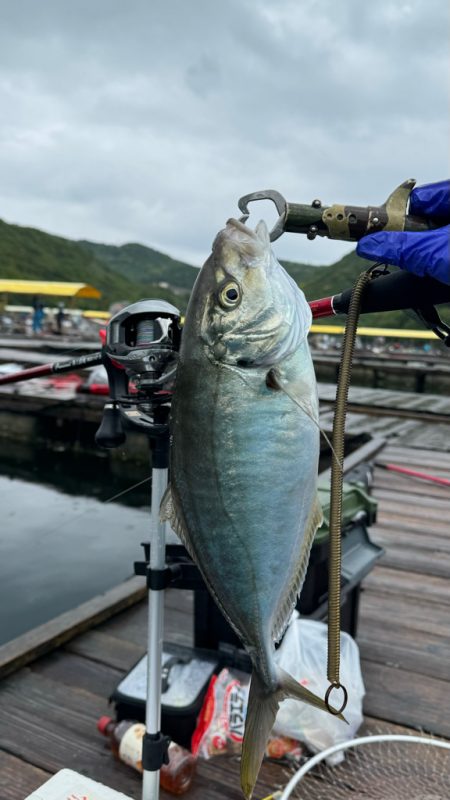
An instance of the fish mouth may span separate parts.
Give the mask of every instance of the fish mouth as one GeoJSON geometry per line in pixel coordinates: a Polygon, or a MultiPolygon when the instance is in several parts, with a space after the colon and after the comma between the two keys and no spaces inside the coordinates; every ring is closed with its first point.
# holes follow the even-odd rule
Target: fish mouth
{"type": "Polygon", "coordinates": [[[235,259],[247,267],[261,266],[265,261],[269,261],[270,241],[265,223],[260,222],[255,230],[254,230],[235,218],[231,218],[226,221],[226,226],[217,234],[212,247],[213,256],[219,263],[222,259],[226,262],[228,258],[235,259]]]}
{"type": "Polygon", "coordinates": [[[226,223],[226,226],[230,226],[235,228],[243,233],[247,235],[251,235],[253,238],[257,238],[255,233],[253,229],[248,226],[242,221],[235,218],[229,218],[226,223]]]}

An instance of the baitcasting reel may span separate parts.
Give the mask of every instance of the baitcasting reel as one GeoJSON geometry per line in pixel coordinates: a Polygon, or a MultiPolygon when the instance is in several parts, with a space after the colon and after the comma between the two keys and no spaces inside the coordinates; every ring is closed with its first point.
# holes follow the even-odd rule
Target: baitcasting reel
{"type": "Polygon", "coordinates": [[[108,323],[105,343],[102,349],[102,361],[108,374],[111,402],[105,405],[102,422],[96,436],[96,444],[107,449],[122,445],[126,438],[123,423],[146,430],[149,435],[157,436],[167,432],[167,419],[174,382],[181,335],[179,311],[169,303],[159,300],[141,300],[121,310],[108,323]]]}

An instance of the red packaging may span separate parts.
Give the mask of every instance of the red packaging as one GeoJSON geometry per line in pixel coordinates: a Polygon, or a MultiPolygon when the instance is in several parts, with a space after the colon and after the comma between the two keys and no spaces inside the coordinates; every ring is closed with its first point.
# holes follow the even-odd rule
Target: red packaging
{"type": "MultiPolygon", "coordinates": [[[[191,748],[194,755],[208,759],[214,755],[225,754],[237,754],[241,752],[248,698],[250,676],[243,673],[232,672],[224,668],[219,674],[211,679],[192,739],[191,748]]],[[[269,739],[266,749],[266,756],[272,758],[282,758],[288,756],[299,759],[303,752],[302,747],[298,741],[282,736],[277,736],[269,739]]]]}

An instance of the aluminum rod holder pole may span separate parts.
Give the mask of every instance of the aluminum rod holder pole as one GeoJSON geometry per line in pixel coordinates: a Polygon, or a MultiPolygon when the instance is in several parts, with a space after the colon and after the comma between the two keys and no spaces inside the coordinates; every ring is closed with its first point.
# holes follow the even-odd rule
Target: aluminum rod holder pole
{"type": "MultiPolygon", "coordinates": [[[[149,595],[147,678],[146,729],[148,733],[153,734],[159,733],[161,724],[161,685],[163,632],[164,590],[150,590],[149,595]]],[[[154,468],[152,472],[150,569],[161,570],[165,568],[165,522],[160,522],[159,515],[160,504],[168,482],[168,470],[154,468]]],[[[159,794],[160,771],[143,771],[143,781],[142,800],[158,800],[159,794]]]]}

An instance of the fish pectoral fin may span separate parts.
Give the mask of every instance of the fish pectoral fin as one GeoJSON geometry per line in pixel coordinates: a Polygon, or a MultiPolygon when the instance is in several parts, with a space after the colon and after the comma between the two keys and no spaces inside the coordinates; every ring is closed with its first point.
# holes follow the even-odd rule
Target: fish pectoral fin
{"type": "MultiPolygon", "coordinates": [[[[305,702],[330,714],[330,712],[324,700],[300,684],[288,673],[280,668],[277,669],[278,687],[274,692],[268,692],[258,674],[254,670],[252,673],[242,749],[241,766],[241,785],[245,797],[250,800],[258,775],[269,736],[275,722],[277,712],[281,701],[289,697],[305,702]]],[[[342,714],[337,714],[339,719],[346,721],[342,714]]]]}
{"type": "Polygon", "coordinates": [[[179,504],[176,499],[176,496],[170,483],[166,489],[162,498],[160,506],[160,522],[168,521],[174,531],[178,536],[190,555],[192,556],[189,537],[183,514],[179,504]]]}
{"type": "Polygon", "coordinates": [[[287,384],[287,382],[282,380],[276,369],[272,369],[267,373],[266,380],[266,385],[270,388],[275,388],[285,393],[309,418],[318,429],[324,438],[330,448],[333,456],[342,472],[343,466],[337,456],[331,441],[324,429],[320,426],[318,414],[318,411],[314,411],[310,404],[305,403],[287,384]]]}

